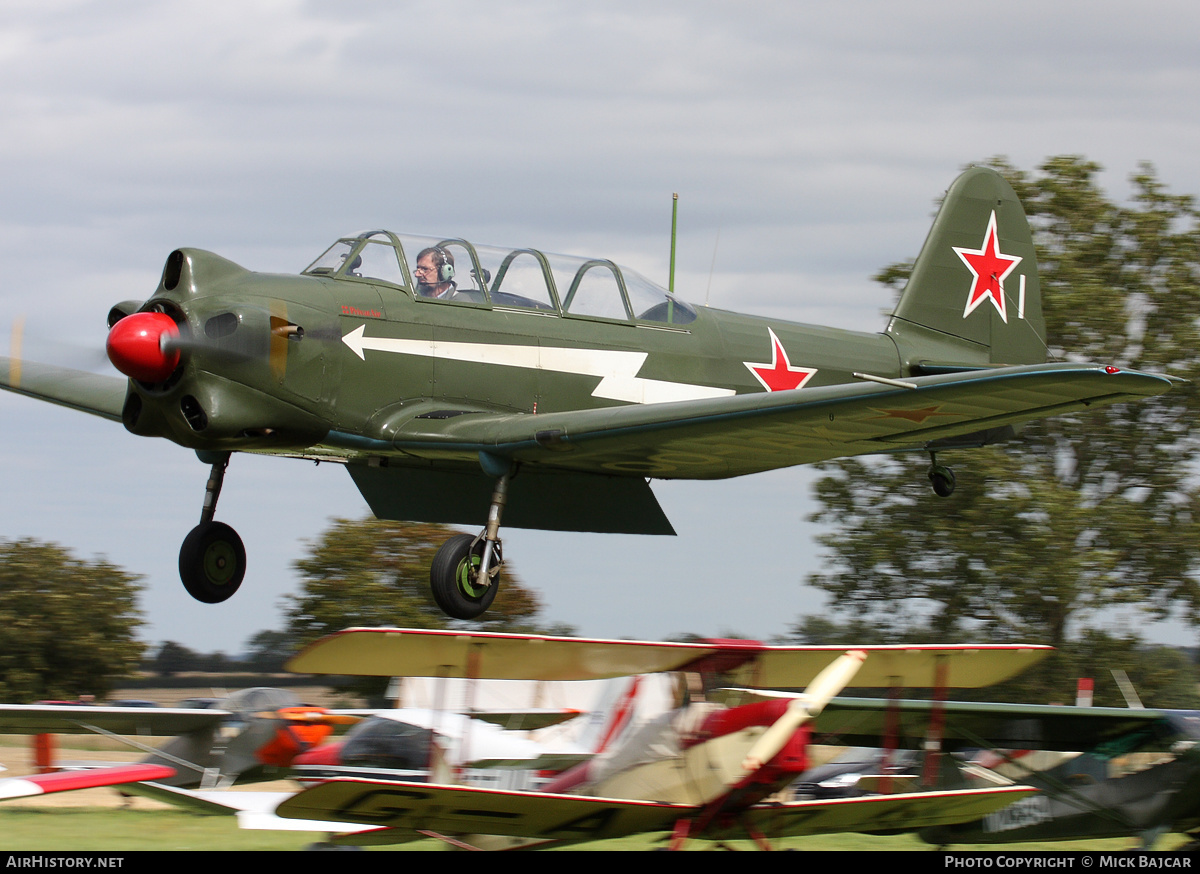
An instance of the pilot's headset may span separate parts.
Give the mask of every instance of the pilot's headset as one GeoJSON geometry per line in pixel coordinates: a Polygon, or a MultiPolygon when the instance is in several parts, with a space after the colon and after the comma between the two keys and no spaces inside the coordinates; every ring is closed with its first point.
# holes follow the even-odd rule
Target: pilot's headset
{"type": "Polygon", "coordinates": [[[441,263],[438,269],[438,283],[451,281],[455,275],[454,260],[449,251],[439,245],[433,248],[441,263]]]}

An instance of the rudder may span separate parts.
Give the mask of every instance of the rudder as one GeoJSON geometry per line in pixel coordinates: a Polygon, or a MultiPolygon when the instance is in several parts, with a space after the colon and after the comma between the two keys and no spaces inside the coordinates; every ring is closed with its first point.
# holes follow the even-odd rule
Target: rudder
{"type": "Polygon", "coordinates": [[[909,373],[936,372],[949,368],[1043,363],[1047,355],[1036,255],[1025,211],[1010,184],[995,170],[978,167],[963,172],[949,189],[885,332],[896,341],[905,368],[909,373]]]}

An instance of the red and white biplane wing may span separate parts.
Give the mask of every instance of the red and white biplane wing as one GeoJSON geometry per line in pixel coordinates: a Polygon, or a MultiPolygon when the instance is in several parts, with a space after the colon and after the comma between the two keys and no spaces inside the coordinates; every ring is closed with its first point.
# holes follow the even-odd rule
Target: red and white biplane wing
{"type": "MultiPolygon", "coordinates": [[[[395,831],[395,842],[410,840],[414,831],[445,835],[501,835],[562,843],[578,843],[642,833],[670,831],[678,821],[696,816],[702,809],[696,805],[660,803],[651,801],[510,791],[420,783],[335,779],[303,791],[281,803],[275,811],[279,817],[355,823],[395,831]]],[[[1009,786],[984,789],[913,793],[750,806],[738,818],[768,837],[795,836],[836,832],[905,829],[975,820],[1036,790],[1026,786],[1009,786]]],[[[744,838],[747,834],[741,825],[728,828],[715,821],[702,833],[689,835],[693,838],[715,839],[744,838]]],[[[363,838],[345,837],[340,843],[387,843],[386,834],[375,830],[363,838]]]]}
{"type": "Polygon", "coordinates": [[[63,771],[51,773],[8,778],[0,780],[0,801],[67,791],[120,785],[139,782],[167,779],[175,775],[175,769],[165,766],[146,764],[130,764],[111,767],[63,771]]]}
{"type": "MultiPolygon", "coordinates": [[[[680,643],[575,638],[534,635],[381,628],[354,628],[329,635],[306,647],[286,665],[294,673],[361,676],[453,676],[483,679],[583,680],[672,671],[712,672],[727,675],[729,682],[762,688],[793,688],[806,686],[826,667],[848,649],[844,646],[769,646],[755,641],[737,640],[680,643]]],[[[854,687],[975,688],[999,683],[1037,663],[1053,650],[1048,646],[1014,645],[913,645],[852,647],[868,656],[852,682],[854,687]]]]}

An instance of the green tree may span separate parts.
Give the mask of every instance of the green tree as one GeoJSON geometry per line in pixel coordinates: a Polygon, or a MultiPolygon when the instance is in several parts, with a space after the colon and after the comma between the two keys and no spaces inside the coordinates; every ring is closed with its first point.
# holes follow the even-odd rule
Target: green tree
{"type": "MultiPolygon", "coordinates": [[[[1196,465],[1200,346],[1200,224],[1192,197],[1168,194],[1147,165],[1131,178],[1135,193],[1127,205],[1112,203],[1097,186],[1098,166],[1076,156],[1048,159],[1036,177],[996,161],[1023,200],[1035,231],[1050,357],[1080,359],[1166,373],[1192,380],[1151,401],[1039,421],[1003,448],[962,452],[951,460],[958,472],[958,489],[949,499],[934,498],[925,479],[926,458],[844,459],[824,465],[813,519],[833,526],[820,540],[827,552],[826,568],[807,581],[831,595],[832,610],[870,622],[918,626],[949,639],[964,635],[996,641],[1019,639],[1062,647],[1096,611],[1117,604],[1138,604],[1156,619],[1178,609],[1193,623],[1200,622],[1200,591],[1194,574],[1199,558],[1196,465]]],[[[883,270],[878,279],[897,287],[908,273],[905,264],[883,270]]]]}
{"type": "MultiPolygon", "coordinates": [[[[1181,650],[1171,647],[1145,645],[1137,634],[1116,634],[1089,628],[1070,644],[1066,652],[1060,654],[1054,670],[1035,671],[1036,680],[1055,688],[1055,676],[1059,678],[1056,693],[1061,697],[1074,689],[1061,690],[1063,680],[1073,681],[1077,678],[1092,678],[1095,682],[1093,703],[1098,706],[1124,707],[1127,703],[1113,672],[1124,672],[1141,705],[1152,708],[1195,709],[1200,706],[1200,694],[1197,690],[1197,668],[1181,650]]],[[[1073,703],[1068,696],[1062,703],[1073,703]]]]}
{"type": "Polygon", "coordinates": [[[166,641],[161,643],[159,649],[152,658],[147,661],[146,668],[164,677],[172,676],[177,673],[197,670],[201,658],[196,652],[185,646],[174,641],[166,641]]]}
{"type": "Polygon", "coordinates": [[[287,631],[301,644],[350,626],[395,626],[417,628],[479,628],[510,631],[533,630],[540,605],[535,594],[524,587],[506,562],[501,589],[488,612],[470,624],[448,619],[435,604],[429,591],[429,567],[438,548],[450,536],[459,532],[440,524],[391,522],[368,517],[361,520],[337,519],[294,565],[302,578],[300,594],[286,597],[287,631]]]}
{"type": "Polygon", "coordinates": [[[74,699],[85,693],[101,698],[112,688],[114,680],[136,672],[144,645],[136,637],[142,621],[136,602],[141,591],[138,578],[103,560],[85,561],[76,558],[59,545],[27,539],[0,542],[0,700],[22,703],[40,699],[74,699]]]}
{"type": "Polygon", "coordinates": [[[292,635],[285,631],[261,630],[249,639],[244,669],[266,673],[283,673],[286,661],[299,650],[292,635]]]}

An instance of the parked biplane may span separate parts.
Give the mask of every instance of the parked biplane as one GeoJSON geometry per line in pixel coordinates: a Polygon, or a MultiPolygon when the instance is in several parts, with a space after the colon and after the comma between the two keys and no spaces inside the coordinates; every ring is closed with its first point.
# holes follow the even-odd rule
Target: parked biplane
{"type": "Polygon", "coordinates": [[[920,829],[921,839],[940,846],[1131,837],[1148,850],[1167,832],[1186,835],[1195,849],[1200,835],[1200,712],[1150,709],[862,699],[836,698],[813,723],[813,742],[852,746],[842,759],[805,773],[794,788],[797,797],[841,798],[937,788],[946,790],[1011,781],[1037,788],[1038,792],[975,820],[920,829]],[[929,725],[937,724],[937,744],[930,744],[929,725]]]}
{"type": "Polygon", "coordinates": [[[121,422],[134,435],[164,437],[196,452],[211,468],[199,525],[185,538],[178,563],[185,588],[202,602],[223,602],[245,577],[245,549],[238,535],[213,517],[231,452],[253,452],[344,463],[375,515],[387,519],[487,524],[479,535],[452,536],[431,563],[431,587],[439,606],[450,616],[472,619],[486,610],[496,595],[502,563],[500,523],[553,530],[672,534],[647,480],[726,478],[842,456],[903,450],[929,451],[934,490],[949,495],[955,480],[935,452],[1002,441],[1032,419],[1155,395],[1170,389],[1169,378],[1065,360],[1048,364],[1035,250],[1023,208],[1006,180],[990,169],[974,168],[953,183],[894,312],[881,334],[842,331],[694,307],[611,260],[555,257],[533,249],[493,249],[450,238],[416,238],[376,230],[340,239],[297,276],[257,274],[209,252],[184,248],[168,255],[159,286],[148,299],[121,302],[110,310],[107,355],[126,380],[0,357],[0,387],[121,422]]]}
{"type": "Polygon", "coordinates": [[[348,824],[334,843],[364,845],[403,842],[434,836],[458,845],[481,846],[578,843],[644,832],[669,832],[674,847],[690,838],[720,840],[749,836],[765,847],[770,837],[842,831],[877,831],[973,820],[1033,790],[1027,787],[1003,786],[812,802],[764,803],[806,769],[809,723],[844,686],[937,688],[977,687],[1001,681],[1037,662],[1049,648],[1020,646],[868,647],[850,651],[835,647],[772,647],[752,641],[728,640],[685,644],[389,629],[351,629],[318,641],[294,658],[288,668],[298,673],[575,680],[665,671],[678,672],[685,681],[679,707],[641,725],[621,743],[550,780],[539,791],[507,791],[438,783],[341,777],[325,780],[281,802],[274,812],[280,817],[348,824]],[[718,681],[764,689],[809,686],[804,694],[773,693],[768,700],[730,707],[716,702],[711,685],[718,681]]]}
{"type": "MultiPolygon", "coordinates": [[[[978,819],[921,830],[922,840],[939,845],[1134,837],[1147,849],[1166,833],[1186,834],[1195,844],[1200,835],[1200,712],[1131,708],[1051,706],[949,702],[939,706],[943,753],[986,749],[963,763],[977,774],[981,763],[1005,777],[1037,788],[1039,792],[978,819]],[[1060,752],[1048,767],[1027,752],[1060,752]]],[[[934,708],[929,702],[905,701],[888,708],[881,702],[842,699],[825,713],[815,731],[848,743],[867,742],[889,721],[900,746],[917,747],[934,708]]],[[[955,773],[926,762],[916,786],[947,785],[935,775],[955,773]]]]}
{"type": "Polygon", "coordinates": [[[34,768],[42,772],[76,773],[76,784],[64,777],[44,782],[58,791],[151,780],[163,786],[205,790],[293,777],[301,781],[345,774],[426,779],[433,767],[492,785],[521,785],[505,775],[564,769],[596,754],[627,727],[619,717],[644,707],[659,713],[664,705],[653,696],[642,694],[645,684],[625,683],[606,689],[579,690],[578,707],[436,709],[410,706],[367,710],[336,710],[302,705],[291,691],[260,687],[238,691],[206,709],[75,705],[0,705],[0,734],[28,734],[36,736],[34,768]],[[61,734],[87,734],[111,738],[146,754],[139,764],[56,762],[50,737],[61,734]],[[528,737],[530,731],[581,718],[588,724],[583,730],[549,744],[528,737]],[[343,737],[333,738],[335,728],[351,726],[343,737]],[[172,773],[146,771],[145,766],[168,768],[172,773]],[[169,736],[166,742],[154,747],[149,739],[169,736]],[[585,700],[596,708],[584,709],[585,700]]]}
{"type": "Polygon", "coordinates": [[[292,779],[305,784],[342,776],[461,783],[498,788],[535,789],[551,775],[600,754],[615,745],[644,720],[657,716],[671,705],[670,685],[652,682],[643,677],[622,677],[585,683],[539,682],[492,680],[459,682],[453,677],[432,678],[406,678],[409,689],[420,679],[431,680],[424,707],[408,705],[390,710],[378,710],[338,740],[327,742],[298,754],[292,764],[292,779]],[[531,707],[535,699],[543,703],[558,702],[556,707],[531,707]]]}
{"type": "MultiPolygon", "coordinates": [[[[292,693],[271,687],[240,690],[205,708],[173,708],[44,704],[0,705],[0,734],[24,734],[47,737],[63,734],[87,734],[112,738],[146,755],[140,764],[168,767],[175,773],[150,779],[176,786],[212,786],[284,778],[295,755],[318,745],[333,733],[335,727],[359,722],[359,716],[302,705],[292,693]],[[147,744],[149,738],[170,738],[157,747],[147,744]]],[[[50,745],[37,747],[35,767],[50,772],[60,767],[50,745]]],[[[127,765],[88,767],[90,781],[102,779],[105,771],[118,778],[127,765]]]]}

